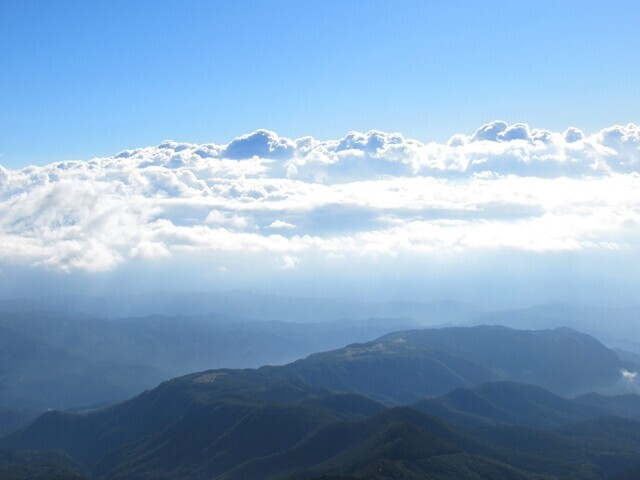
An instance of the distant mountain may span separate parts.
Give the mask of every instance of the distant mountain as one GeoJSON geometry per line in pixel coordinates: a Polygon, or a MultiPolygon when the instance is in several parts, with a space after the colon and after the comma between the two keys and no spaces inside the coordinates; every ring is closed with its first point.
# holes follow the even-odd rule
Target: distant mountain
{"type": "Polygon", "coordinates": [[[35,418],[40,412],[26,408],[14,407],[0,407],[0,436],[5,435],[25,425],[35,418]]]}
{"type": "Polygon", "coordinates": [[[191,317],[158,315],[117,319],[103,319],[79,315],[24,312],[20,313],[0,313],[0,326],[19,332],[75,355],[102,361],[128,364],[145,365],[162,371],[166,378],[204,369],[227,367],[255,367],[266,364],[283,364],[315,352],[338,347],[354,341],[366,341],[395,330],[415,327],[416,323],[407,319],[376,318],[305,324],[270,321],[249,321],[212,315],[191,317]]]}
{"type": "Polygon", "coordinates": [[[611,348],[618,356],[622,361],[636,365],[640,365],[640,354],[632,352],[619,348],[611,348]]]}
{"type": "Polygon", "coordinates": [[[464,323],[468,325],[489,324],[498,324],[518,329],[533,329],[556,328],[562,326],[572,328],[592,335],[608,346],[623,349],[640,355],[640,336],[640,306],[630,307],[613,307],[574,305],[561,303],[550,303],[526,308],[500,310],[479,313],[466,319],[464,323]]]}
{"type": "MultiPolygon", "coordinates": [[[[84,297],[55,298],[21,302],[4,302],[4,307],[22,308],[19,312],[0,312],[0,329],[7,332],[0,339],[20,348],[7,347],[4,351],[6,375],[0,378],[0,407],[66,408],[105,403],[126,398],[165,379],[195,371],[224,367],[256,367],[260,365],[281,365],[316,352],[337,348],[355,342],[367,342],[386,333],[419,326],[413,319],[380,317],[317,323],[291,323],[269,320],[253,320],[216,314],[193,316],[150,315],[142,317],[102,318],[71,312],[85,308],[107,312],[144,310],[152,305],[149,295],[95,299],[84,297]],[[60,309],[58,313],[37,311],[42,306],[60,309]]],[[[572,394],[611,387],[618,380],[620,368],[638,370],[628,359],[614,359],[604,347],[588,337],[566,330],[558,330],[526,334],[497,327],[475,327],[479,330],[449,329],[431,329],[412,335],[410,344],[403,338],[381,338],[374,343],[354,345],[295,363],[282,372],[336,390],[364,394],[389,403],[412,403],[426,396],[443,394],[453,389],[499,380],[508,380],[539,385],[561,394],[572,394]],[[393,355],[377,355],[371,348],[385,349],[393,355]]],[[[265,306],[263,318],[280,313],[305,315],[302,308],[311,309],[308,299],[230,294],[178,294],[158,298],[158,306],[195,311],[217,305],[230,312],[251,314],[256,305],[265,306]],[[257,301],[243,307],[246,297],[257,301]]],[[[321,311],[359,314],[396,309],[401,312],[419,311],[442,314],[446,318],[468,311],[468,307],[453,303],[421,304],[398,303],[376,304],[329,300],[321,311]]]]}
{"type": "Polygon", "coordinates": [[[471,389],[459,388],[439,397],[421,400],[412,406],[417,410],[446,420],[450,422],[472,428],[476,427],[501,424],[526,426],[534,428],[552,428],[567,424],[604,416],[615,415],[640,420],[640,396],[633,394],[610,397],[594,394],[589,394],[573,399],[567,399],[554,394],[537,386],[520,384],[512,382],[495,382],[481,385],[471,389]]]}
{"type": "Polygon", "coordinates": [[[604,413],[602,415],[627,417],[635,420],[640,421],[640,396],[634,393],[614,396],[606,396],[593,393],[588,393],[575,398],[574,404],[581,405],[597,409],[604,413]]]}
{"type": "Polygon", "coordinates": [[[476,385],[481,378],[520,377],[558,386],[562,381],[567,391],[606,386],[619,380],[619,358],[592,338],[570,330],[526,331],[486,327],[412,330],[385,335],[378,340],[312,356],[285,366],[238,370],[226,369],[205,371],[171,380],[130,400],[107,408],[76,414],[54,411],[43,414],[31,425],[0,440],[0,448],[22,451],[62,450],[96,478],[123,479],[287,479],[342,475],[378,479],[388,478],[551,479],[566,478],[599,479],[628,470],[640,461],[640,424],[630,418],[598,417],[615,412],[637,418],[637,398],[629,396],[610,398],[589,394],[570,401],[534,386],[504,382],[481,385],[469,390],[455,390],[438,398],[420,401],[415,407],[443,416],[441,420],[407,407],[389,409],[372,398],[401,402],[429,392],[465,384],[476,385]],[[474,431],[454,426],[443,419],[474,426],[474,431]],[[570,357],[576,361],[559,361],[570,357]]]}
{"type": "MultiPolygon", "coordinates": [[[[0,407],[15,408],[27,406],[38,409],[79,407],[125,399],[168,378],[200,370],[223,367],[255,367],[266,364],[283,364],[318,351],[339,347],[349,342],[369,340],[394,330],[415,326],[414,322],[401,319],[374,319],[305,324],[268,321],[247,321],[214,316],[186,317],[151,316],[138,318],[100,319],[79,315],[28,312],[6,313],[0,315],[0,407]]],[[[0,413],[0,434],[3,430],[3,417],[0,413]]]]}
{"type": "Polygon", "coordinates": [[[590,336],[567,329],[528,331],[496,326],[481,326],[415,330],[392,333],[371,342],[350,345],[342,349],[315,354],[274,371],[288,376],[301,378],[309,383],[340,391],[359,393],[387,402],[406,404],[415,402],[427,396],[440,395],[460,387],[469,387],[483,383],[505,380],[538,385],[558,394],[569,395],[596,390],[622,388],[621,362],[617,355],[590,336]]]}
{"type": "MultiPolygon", "coordinates": [[[[28,406],[34,408],[61,408],[95,404],[125,398],[170,376],[226,363],[235,366],[250,366],[260,361],[285,361],[296,353],[307,353],[324,345],[334,345],[342,339],[365,337],[399,324],[393,320],[298,325],[276,322],[238,323],[196,318],[149,317],[141,319],[106,320],[9,314],[0,318],[0,374],[0,406],[28,406]]],[[[337,391],[359,393],[387,403],[409,404],[429,396],[440,395],[457,388],[504,380],[535,384],[564,395],[624,386],[620,372],[625,365],[614,353],[592,338],[568,329],[521,331],[500,327],[477,327],[410,330],[388,334],[373,341],[313,355],[282,367],[263,367],[260,371],[286,379],[296,378],[337,391]]]]}
{"type": "Polygon", "coordinates": [[[406,301],[368,302],[336,298],[287,297],[239,291],[223,292],[157,292],[133,295],[95,297],[72,295],[0,300],[0,312],[31,312],[35,311],[108,318],[140,317],[159,314],[167,316],[197,316],[214,314],[223,317],[305,323],[310,322],[326,322],[345,319],[363,320],[374,317],[405,318],[428,324],[455,323],[464,320],[477,311],[473,306],[453,301],[440,301],[427,303],[406,301]]]}
{"type": "Polygon", "coordinates": [[[162,377],[157,370],[147,367],[107,362],[96,361],[72,354],[28,335],[0,326],[0,406],[11,407],[25,407],[33,409],[57,408],[86,405],[98,402],[123,400],[138,392],[143,385],[149,387],[157,384],[162,377]]]}

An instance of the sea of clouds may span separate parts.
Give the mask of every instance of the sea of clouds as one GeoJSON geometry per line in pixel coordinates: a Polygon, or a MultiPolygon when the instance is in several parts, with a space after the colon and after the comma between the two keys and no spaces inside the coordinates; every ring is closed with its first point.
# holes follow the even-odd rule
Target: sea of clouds
{"type": "Polygon", "coordinates": [[[281,269],[296,269],[308,259],[440,254],[444,252],[482,252],[508,249],[531,252],[636,249],[640,236],[640,125],[616,126],[588,135],[572,127],[561,133],[495,121],[469,135],[457,134],[445,144],[408,140],[398,133],[352,132],[340,139],[323,141],[308,137],[289,139],[263,129],[237,138],[227,145],[195,144],[166,141],[156,146],[127,150],[110,157],[61,162],[12,170],[0,166],[0,257],[3,262],[41,266],[55,271],[108,271],[131,260],[153,261],[180,253],[225,252],[276,258],[281,269]]]}

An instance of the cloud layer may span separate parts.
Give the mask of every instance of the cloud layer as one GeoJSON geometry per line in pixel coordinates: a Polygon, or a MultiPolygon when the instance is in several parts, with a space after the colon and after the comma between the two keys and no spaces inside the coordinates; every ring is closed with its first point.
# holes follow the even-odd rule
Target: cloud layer
{"type": "Polygon", "coordinates": [[[152,261],[182,253],[234,253],[274,262],[274,269],[298,269],[309,259],[411,255],[436,255],[447,252],[483,252],[504,249],[532,252],[556,252],[582,250],[636,249],[640,230],[640,126],[616,126],[588,135],[572,127],[561,133],[496,121],[483,126],[470,135],[456,134],[445,144],[417,142],[396,133],[352,132],[339,140],[320,141],[310,137],[287,139],[264,129],[237,138],[227,145],[199,145],[167,141],[157,146],[124,151],[114,156],[8,170],[0,166],[0,255],[3,262],[36,265],[59,271],[106,271],[131,261],[152,261]]]}

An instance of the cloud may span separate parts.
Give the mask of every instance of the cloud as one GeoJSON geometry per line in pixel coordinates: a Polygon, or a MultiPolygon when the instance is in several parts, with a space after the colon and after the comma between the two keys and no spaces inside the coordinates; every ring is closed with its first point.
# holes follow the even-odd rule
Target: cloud
{"type": "Polygon", "coordinates": [[[494,121],[479,128],[471,138],[472,141],[497,141],[503,133],[508,127],[508,123],[501,121],[494,121]]]}
{"type": "Polygon", "coordinates": [[[290,223],[280,220],[274,220],[268,227],[268,228],[275,229],[292,229],[296,228],[296,226],[290,223]]]}
{"type": "Polygon", "coordinates": [[[225,225],[240,230],[244,229],[250,224],[250,220],[246,217],[241,215],[235,215],[235,214],[214,209],[210,211],[205,219],[205,223],[211,225],[225,225]]]}
{"type": "Polygon", "coordinates": [[[638,373],[639,372],[633,371],[629,371],[625,369],[621,369],[620,373],[621,372],[623,380],[627,385],[631,387],[635,390],[637,390],[637,386],[636,384],[638,373]]]}
{"type": "Polygon", "coordinates": [[[502,249],[526,252],[637,249],[640,237],[640,126],[614,126],[589,135],[571,127],[560,133],[497,121],[481,127],[471,134],[455,134],[446,144],[418,142],[395,132],[350,132],[341,139],[322,141],[309,137],[287,139],[264,129],[237,138],[227,145],[195,144],[166,141],[157,146],[122,151],[114,156],[10,170],[0,166],[0,260],[5,263],[30,264],[53,270],[98,272],[112,270],[133,261],[217,253],[281,259],[279,267],[293,268],[308,264],[306,258],[389,257],[396,255],[437,255],[444,252],[484,252],[502,249]]]}
{"type": "Polygon", "coordinates": [[[570,127],[565,131],[564,135],[564,139],[566,143],[574,143],[576,142],[584,139],[584,133],[580,130],[576,128],[572,127],[570,127]]]}
{"type": "Polygon", "coordinates": [[[273,132],[266,130],[258,130],[254,132],[237,138],[227,145],[222,154],[225,158],[234,159],[246,159],[256,157],[271,159],[283,159],[290,158],[293,154],[296,145],[290,140],[281,138],[273,132]]]}
{"type": "Polygon", "coordinates": [[[621,372],[625,380],[627,380],[631,381],[635,380],[637,376],[637,372],[633,372],[622,369],[621,372]]]}
{"type": "Polygon", "coordinates": [[[152,259],[162,257],[167,257],[171,255],[171,254],[165,245],[162,243],[157,242],[141,241],[135,246],[130,250],[130,257],[135,258],[152,259]]]}
{"type": "Polygon", "coordinates": [[[292,256],[286,255],[282,258],[282,260],[281,269],[285,270],[292,269],[296,268],[298,265],[300,261],[298,258],[292,256]]]}

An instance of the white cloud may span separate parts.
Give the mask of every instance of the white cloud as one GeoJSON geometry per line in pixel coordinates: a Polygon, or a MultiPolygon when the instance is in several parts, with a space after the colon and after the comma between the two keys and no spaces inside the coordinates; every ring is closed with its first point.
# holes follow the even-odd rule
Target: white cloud
{"type": "Polygon", "coordinates": [[[139,243],[130,250],[130,257],[135,258],[152,259],[160,257],[167,257],[171,255],[171,254],[165,245],[162,243],[156,242],[142,241],[139,243]]]}
{"type": "Polygon", "coordinates": [[[214,209],[210,211],[205,220],[205,224],[221,225],[225,225],[236,229],[241,230],[247,227],[250,223],[247,217],[217,210],[214,209]]]}
{"type": "Polygon", "coordinates": [[[636,380],[638,374],[637,372],[633,372],[622,369],[621,372],[623,378],[626,382],[630,384],[634,384],[636,380]]]}
{"type": "Polygon", "coordinates": [[[287,270],[296,268],[300,262],[301,261],[297,258],[292,256],[286,255],[282,258],[281,270],[282,269],[287,270]]]}
{"type": "Polygon", "coordinates": [[[268,227],[268,228],[275,229],[294,229],[297,227],[296,226],[292,224],[285,221],[279,220],[274,220],[268,227]]]}
{"type": "Polygon", "coordinates": [[[225,158],[234,159],[245,159],[255,157],[270,159],[280,159],[289,158],[294,154],[295,148],[295,143],[291,140],[278,137],[276,133],[266,130],[258,130],[254,132],[237,138],[224,148],[222,154],[225,158]]]}
{"type": "Polygon", "coordinates": [[[62,162],[12,171],[0,166],[0,258],[5,262],[27,263],[61,271],[100,271],[113,269],[135,258],[151,260],[181,252],[231,252],[242,255],[276,255],[284,268],[295,268],[303,257],[344,258],[348,256],[431,255],[446,251],[483,251],[506,249],[535,252],[554,252],[637,248],[640,234],[640,126],[613,126],[589,136],[572,127],[561,133],[530,128],[526,125],[491,122],[470,135],[456,134],[445,145],[406,139],[400,134],[371,131],[366,133],[352,132],[339,140],[319,141],[310,137],[289,140],[264,129],[238,138],[227,145],[198,145],[168,141],[156,146],[123,151],[112,157],[62,162]]]}
{"type": "Polygon", "coordinates": [[[573,143],[584,139],[584,133],[580,130],[573,127],[569,127],[564,133],[564,138],[567,143],[573,143]]]}

